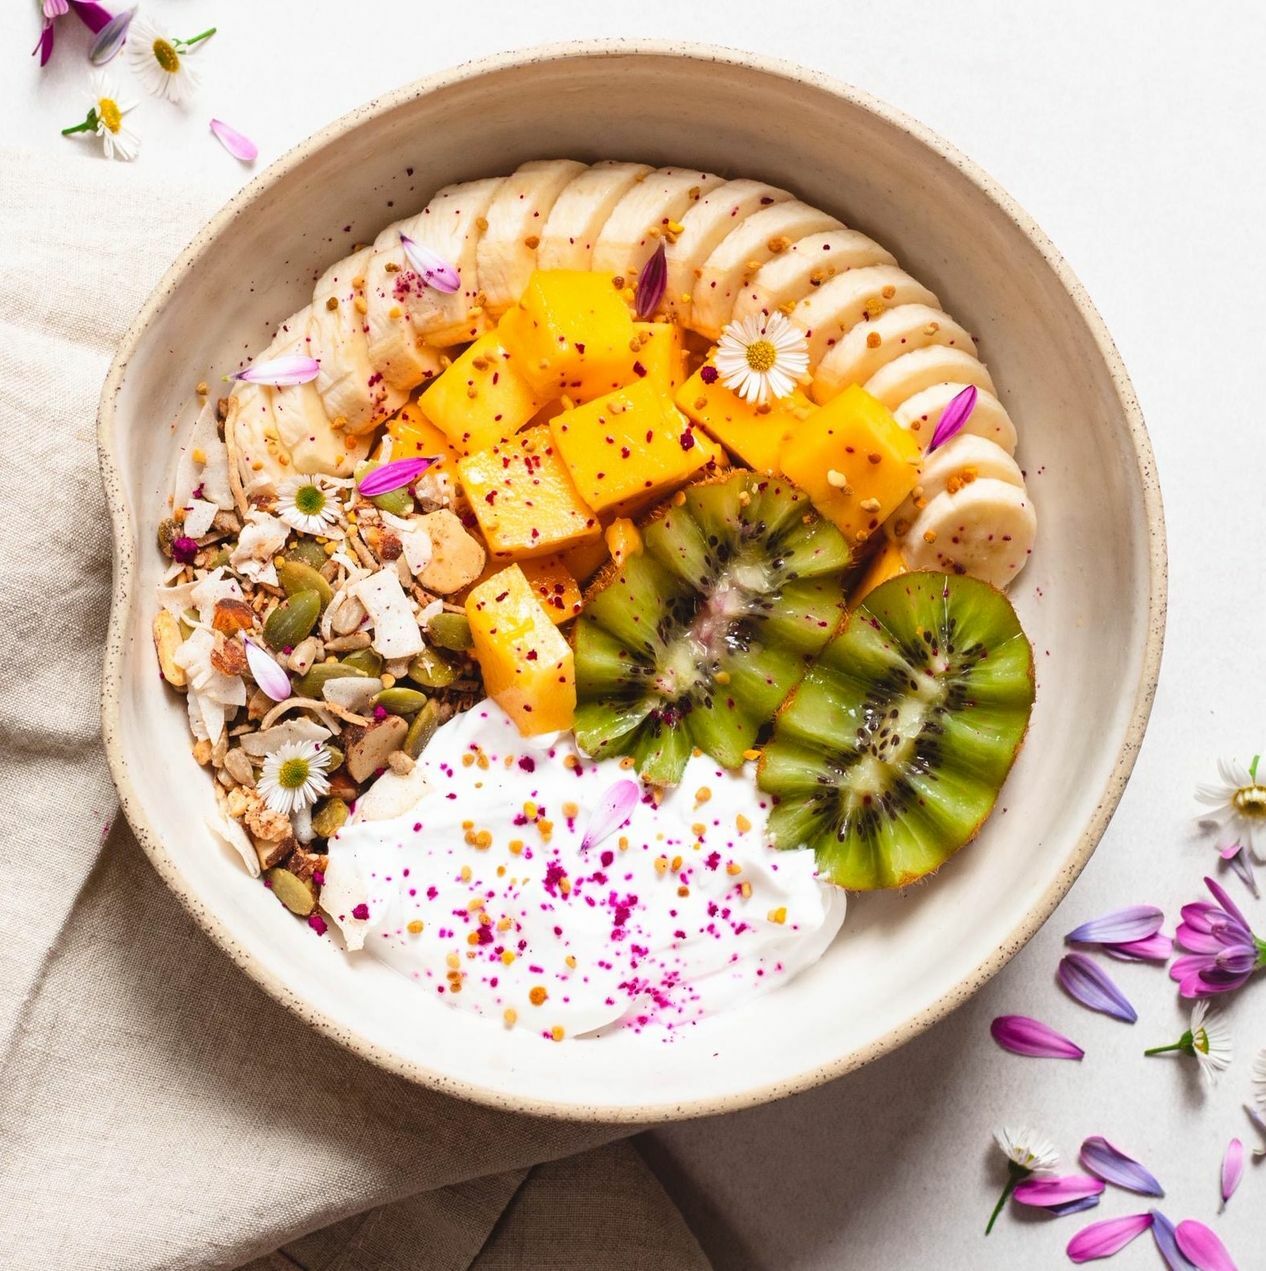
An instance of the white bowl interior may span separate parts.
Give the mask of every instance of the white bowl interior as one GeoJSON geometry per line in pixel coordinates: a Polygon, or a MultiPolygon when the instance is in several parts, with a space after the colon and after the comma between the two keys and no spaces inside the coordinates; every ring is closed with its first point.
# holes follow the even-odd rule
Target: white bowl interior
{"type": "Polygon", "coordinates": [[[117,719],[107,701],[107,729],[128,815],[171,884],[239,962],[307,1017],[378,1060],[425,1081],[485,1100],[568,1115],[657,1119],[755,1102],[840,1072],[903,1039],[976,988],[1031,935],[1082,867],[1118,794],[1145,710],[1156,645],[1149,642],[1149,614],[1161,595],[1148,519],[1160,515],[1143,475],[1123,377],[1040,243],[953,158],[872,105],[809,79],[743,64],[651,52],[587,54],[501,62],[370,108],[347,129],[279,164],[210,229],[150,314],[105,409],[111,486],[131,518],[119,545],[128,591],[110,674],[117,674],[117,719]],[[192,760],[182,704],[158,681],[147,636],[161,560],[152,545],[181,439],[193,421],[193,384],[217,378],[264,344],[274,324],[305,302],[322,268],[453,180],[508,171],[527,157],[635,158],[771,179],[877,237],[974,332],[1021,433],[1020,455],[1040,517],[1039,548],[1012,592],[1037,654],[1039,699],[1028,743],[987,830],[931,883],[902,894],[855,898],[841,937],[816,967],[789,986],[665,1041],[651,1033],[559,1045],[448,1009],[364,955],[349,957],[287,916],[202,827],[213,802],[208,777],[192,760]]]}

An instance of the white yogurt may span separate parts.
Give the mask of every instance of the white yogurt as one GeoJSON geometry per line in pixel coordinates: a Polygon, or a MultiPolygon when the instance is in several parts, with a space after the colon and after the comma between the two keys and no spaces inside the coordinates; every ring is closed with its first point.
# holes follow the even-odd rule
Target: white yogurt
{"type": "Polygon", "coordinates": [[[634,776],[616,761],[596,762],[579,755],[570,734],[524,739],[500,707],[486,701],[441,727],[426,748],[412,780],[419,795],[407,813],[378,821],[357,815],[331,841],[321,901],[353,949],[362,947],[452,1006],[561,1039],[621,1026],[675,1028],[783,983],[821,956],[843,922],[844,891],[818,881],[810,851],[776,852],[763,842],[767,805],[749,773],[727,773],[705,756],[691,759],[681,784],[660,800],[644,787],[627,824],[585,849],[581,841],[611,785],[634,776]]]}

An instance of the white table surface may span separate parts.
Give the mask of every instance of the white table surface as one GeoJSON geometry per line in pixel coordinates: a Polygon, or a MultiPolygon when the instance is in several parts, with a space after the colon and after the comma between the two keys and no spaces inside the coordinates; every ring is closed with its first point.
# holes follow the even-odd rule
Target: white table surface
{"type": "MultiPolygon", "coordinates": [[[[466,58],[556,39],[613,35],[710,40],[798,60],[861,86],[926,121],[989,169],[1045,227],[1087,286],[1125,355],[1148,420],[1162,475],[1170,540],[1170,616],[1164,669],[1148,739],[1119,812],[1092,863],[1049,925],[973,1003],[899,1053],[827,1088],[756,1111],[666,1128],[642,1143],[718,1267],[1012,1268],[1066,1266],[1061,1247],[1087,1218],[1004,1217],[988,1242],[980,1234],[1003,1174],[989,1137],[997,1121],[1031,1121],[1050,1133],[1071,1157],[1084,1136],[1101,1133],[1139,1155],[1167,1184],[1166,1211],[1214,1223],[1244,1268],[1266,1267],[1266,1166],[1253,1167],[1226,1215],[1218,1216],[1218,1162],[1230,1135],[1252,1136],[1243,1113],[1251,1050],[1266,1045],[1266,977],[1234,1003],[1235,1066],[1205,1098],[1188,1062],[1141,1058],[1142,1047],[1175,1039],[1185,1024],[1165,972],[1144,965],[1113,968],[1142,1017],[1133,1029],[1080,1009],[1052,981],[1065,929],[1122,903],[1157,902],[1174,916],[1216,858],[1191,832],[1193,782],[1210,774],[1215,755],[1264,749],[1261,547],[1266,535],[1266,402],[1255,388],[1266,351],[1261,244],[1266,208],[1261,129],[1266,110],[1266,8],[1250,0],[1203,5],[1162,0],[855,3],[649,0],[628,8],[571,0],[443,6],[388,0],[360,7],[326,0],[156,0],[149,8],[185,36],[217,23],[222,30],[199,57],[203,91],[186,111],[147,98],[135,118],[146,148],[140,162],[230,193],[250,175],[205,135],[207,119],[218,113],[260,142],[260,168],[305,134],[385,89],[466,58]],[[1001,1012],[1034,1012],[1076,1036],[1090,1053],[1082,1065],[1020,1059],[1001,1053],[988,1038],[988,1021],[1001,1012]],[[354,14],[374,10],[373,27],[359,32],[354,14]]],[[[0,89],[6,140],[68,164],[95,161],[57,130],[83,117],[84,36],[67,17],[55,63],[42,75],[25,55],[37,34],[33,0],[0,8],[6,71],[0,89]]],[[[1124,1268],[1162,1265],[1146,1237],[1112,1262],[1124,1268]]],[[[1093,1218],[1147,1207],[1111,1190],[1093,1218]]],[[[1266,902],[1248,902],[1248,913],[1266,931],[1266,902]]]]}

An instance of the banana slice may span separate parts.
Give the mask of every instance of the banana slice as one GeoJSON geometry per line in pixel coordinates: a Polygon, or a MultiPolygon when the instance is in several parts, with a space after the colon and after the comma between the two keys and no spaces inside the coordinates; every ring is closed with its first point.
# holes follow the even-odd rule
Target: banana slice
{"type": "Polygon", "coordinates": [[[500,185],[485,214],[487,226],[478,241],[476,252],[478,282],[484,305],[491,317],[497,317],[520,298],[537,263],[539,246],[547,219],[561,191],[585,169],[585,165],[573,160],[536,160],[523,164],[500,185]]]}
{"type": "Polygon", "coordinates": [[[882,264],[895,265],[897,261],[887,250],[865,235],[855,230],[839,229],[806,236],[762,266],[740,291],[733,306],[732,319],[737,320],[754,314],[767,313],[793,305],[831,278],[850,269],[858,269],[882,264]]]}
{"type": "MultiPolygon", "coordinates": [[[[985,365],[968,351],[935,345],[901,355],[873,374],[863,387],[891,410],[914,395],[933,385],[946,381],[967,385],[972,384],[996,396],[996,389],[985,365]]],[[[811,393],[819,402],[827,399],[818,395],[816,382],[811,393]]]]}
{"type": "MultiPolygon", "coordinates": [[[[278,462],[275,425],[271,402],[264,389],[256,385],[238,382],[229,395],[225,421],[225,442],[229,457],[230,484],[239,513],[247,512],[250,495],[274,492],[287,469],[278,462]]],[[[262,361],[273,352],[271,348],[255,360],[262,361]]]]}
{"type": "MultiPolygon", "coordinates": [[[[920,437],[925,445],[930,442],[944,409],[968,385],[961,383],[940,383],[925,389],[901,403],[893,412],[897,421],[920,437]]],[[[976,403],[962,430],[966,433],[974,433],[993,441],[1009,454],[1014,454],[1017,442],[1016,429],[1008,413],[995,396],[986,389],[978,387],[976,403]]]]}
{"type": "Polygon", "coordinates": [[[367,349],[372,367],[392,392],[407,393],[418,384],[436,374],[440,368],[438,355],[424,345],[406,308],[406,301],[412,290],[424,286],[404,256],[400,233],[408,231],[413,222],[402,221],[385,228],[375,241],[364,277],[363,296],[367,349]]]}
{"type": "Polygon", "coordinates": [[[918,486],[887,520],[886,527],[890,537],[900,540],[906,535],[922,509],[947,490],[955,492],[964,485],[979,479],[999,480],[1023,489],[1025,485],[1023,473],[1012,457],[997,444],[976,434],[958,433],[925,458],[918,486]]]}
{"type": "Polygon", "coordinates": [[[580,172],[559,194],[548,217],[537,253],[537,267],[544,270],[590,270],[594,244],[615,207],[641,178],[653,171],[650,165],[603,160],[580,172]]]}
{"type": "Polygon", "coordinates": [[[346,420],[345,431],[353,435],[371,429],[407,402],[407,395],[388,386],[376,373],[369,355],[363,294],[365,275],[373,248],[365,248],[331,267],[319,280],[314,291],[309,326],[313,356],[319,359],[321,370],[315,382],[328,418],[346,420]]]}
{"type": "Polygon", "coordinates": [[[761,208],[733,227],[702,265],[694,282],[689,319],[693,330],[715,340],[731,319],[738,294],[760,267],[776,255],[795,250],[795,245],[805,237],[844,228],[834,217],[795,199],[761,208]]]}
{"type": "Polygon", "coordinates": [[[851,384],[864,384],[882,367],[901,355],[917,349],[937,345],[960,348],[975,354],[975,344],[969,333],[943,311],[924,304],[901,304],[862,321],[853,326],[842,339],[826,352],[814,375],[815,386],[820,384],[824,397],[833,396],[851,384]]]}
{"type": "Polygon", "coordinates": [[[667,282],[665,292],[665,306],[685,324],[692,326],[690,311],[695,284],[705,262],[728,235],[756,212],[792,200],[790,192],[756,181],[741,179],[724,182],[702,196],[680,219],[681,230],[666,245],[667,282]]]}
{"type": "Polygon", "coordinates": [[[790,314],[791,321],[804,329],[808,338],[810,370],[814,372],[827,353],[857,324],[890,308],[907,304],[920,304],[939,309],[939,301],[933,293],[897,266],[882,264],[847,271],[827,280],[797,303],[790,314]]]}
{"type": "Polygon", "coordinates": [[[594,271],[621,275],[633,281],[658,244],[663,231],[673,222],[678,222],[701,197],[722,183],[721,177],[691,169],[660,168],[634,184],[616,205],[594,244],[591,267],[594,271]]]}
{"type": "Polygon", "coordinates": [[[1031,553],[1036,533],[1036,515],[1025,490],[1009,482],[983,477],[962,486],[952,493],[947,489],[927,503],[902,541],[901,552],[911,570],[928,569],[971,574],[1003,589],[1025,565],[1031,553]]]}

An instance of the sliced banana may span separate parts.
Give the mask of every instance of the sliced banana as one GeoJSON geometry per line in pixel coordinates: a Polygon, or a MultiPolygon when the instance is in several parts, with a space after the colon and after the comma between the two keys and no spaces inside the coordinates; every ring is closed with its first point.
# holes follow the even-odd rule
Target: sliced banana
{"type": "Polygon", "coordinates": [[[806,236],[763,265],[740,291],[733,306],[732,318],[737,320],[754,314],[771,313],[778,308],[784,311],[833,277],[850,269],[857,269],[883,264],[896,265],[895,258],[887,250],[859,231],[844,228],[806,236]]]}
{"type": "Polygon", "coordinates": [[[538,268],[545,270],[590,270],[594,244],[615,207],[638,181],[653,170],[648,164],[602,161],[583,170],[560,192],[548,217],[537,253],[538,268]]]}
{"type": "MultiPolygon", "coordinates": [[[[247,512],[249,496],[261,492],[274,492],[286,469],[278,462],[275,425],[271,402],[264,389],[255,385],[238,382],[229,395],[225,421],[225,441],[230,460],[230,483],[239,512],[247,512]]],[[[262,362],[271,350],[254,360],[262,362]]]]}
{"type": "Polygon", "coordinates": [[[573,160],[554,159],[528,162],[522,165],[500,185],[485,214],[487,226],[478,240],[476,251],[478,286],[483,295],[483,305],[492,317],[497,317],[520,298],[537,263],[539,246],[548,217],[561,191],[585,169],[585,165],[573,160]]]}
{"type": "MultiPolygon", "coordinates": [[[[883,367],[862,386],[891,410],[904,401],[932,385],[950,380],[965,385],[973,384],[979,389],[985,389],[996,396],[995,387],[986,366],[968,351],[942,346],[931,346],[901,355],[883,367]]],[[[816,383],[813,388],[814,400],[825,401],[827,397],[819,397],[816,383]]]]}
{"type": "Polygon", "coordinates": [[[926,504],[901,542],[901,552],[911,570],[932,569],[973,575],[1001,588],[1010,582],[1026,564],[1034,544],[1037,518],[1024,488],[1003,480],[982,477],[951,492],[947,489],[926,504]]]}
{"type": "Polygon", "coordinates": [[[867,318],[853,326],[842,339],[826,352],[814,375],[815,384],[820,384],[824,399],[855,383],[864,384],[880,369],[896,358],[913,350],[936,345],[941,345],[963,349],[975,354],[975,344],[969,333],[942,310],[920,303],[899,305],[867,318]]]}
{"type": "Polygon", "coordinates": [[[406,308],[407,291],[423,286],[406,259],[401,243],[401,233],[411,227],[412,222],[402,221],[385,228],[375,241],[366,269],[363,293],[367,347],[370,360],[381,380],[393,391],[406,393],[438,372],[440,365],[438,355],[424,344],[406,308]]]}
{"type": "Polygon", "coordinates": [[[954,492],[963,486],[979,479],[999,480],[1023,489],[1025,483],[1023,473],[1012,457],[997,444],[976,434],[960,432],[924,458],[919,484],[886,522],[890,537],[902,539],[917,518],[920,511],[946,490],[954,492]]]}
{"type": "Polygon", "coordinates": [[[790,192],[761,182],[742,179],[726,181],[706,193],[694,203],[680,220],[681,230],[670,237],[666,247],[667,280],[664,305],[686,325],[693,326],[690,315],[694,287],[704,264],[719,244],[738,226],[755,213],[792,200],[790,192]]]}
{"type": "MultiPolygon", "coordinates": [[[[893,412],[900,424],[918,435],[926,445],[931,439],[944,409],[968,384],[943,382],[925,389],[904,401],[893,412]]],[[[973,433],[992,440],[1009,454],[1014,454],[1017,442],[1016,429],[1008,413],[995,396],[987,390],[978,387],[975,406],[963,426],[963,432],[973,433]]]]}
{"type": "Polygon", "coordinates": [[[882,264],[847,271],[828,280],[813,290],[795,305],[790,314],[791,321],[805,330],[808,339],[810,368],[813,372],[826,355],[856,324],[898,305],[919,304],[940,308],[936,295],[895,265],[882,264]]]}
{"type": "Polygon", "coordinates": [[[663,168],[654,171],[633,185],[616,205],[595,242],[591,265],[592,270],[622,275],[632,282],[660,242],[664,231],[673,223],[678,223],[701,197],[722,183],[721,177],[691,169],[663,168]]]}
{"type": "Polygon", "coordinates": [[[715,248],[702,265],[694,282],[689,322],[693,330],[715,340],[734,315],[734,306],[741,290],[763,265],[773,257],[794,250],[799,241],[806,237],[844,228],[835,218],[798,200],[792,200],[763,207],[737,223],[715,248]]]}

